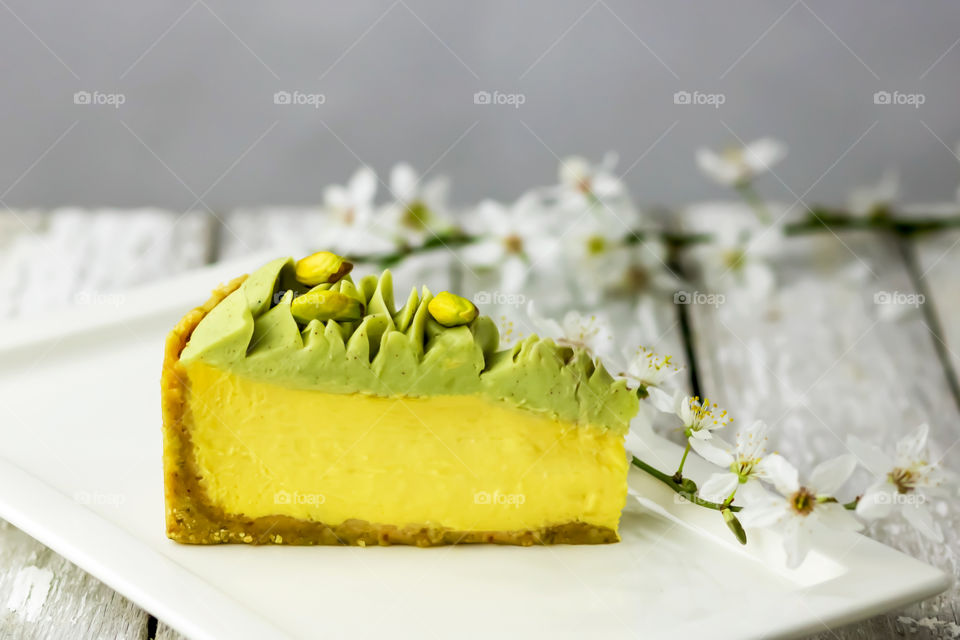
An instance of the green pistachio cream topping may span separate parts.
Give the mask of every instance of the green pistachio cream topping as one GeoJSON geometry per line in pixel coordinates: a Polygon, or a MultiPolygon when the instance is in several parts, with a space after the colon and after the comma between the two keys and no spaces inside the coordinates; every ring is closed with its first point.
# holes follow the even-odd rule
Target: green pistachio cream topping
{"type": "Polygon", "coordinates": [[[432,306],[440,321],[431,314],[433,295],[425,286],[419,294],[415,287],[399,309],[395,307],[391,271],[354,281],[346,273],[336,281],[312,285],[298,281],[293,258],[279,258],[254,271],[239,288],[222,301],[198,324],[180,358],[184,364],[199,360],[220,369],[258,381],[333,393],[360,393],[386,397],[479,394],[492,401],[564,420],[625,432],[638,409],[638,396],[586,352],[531,335],[509,348],[499,349],[499,333],[491,318],[477,314],[449,294],[432,306]]]}

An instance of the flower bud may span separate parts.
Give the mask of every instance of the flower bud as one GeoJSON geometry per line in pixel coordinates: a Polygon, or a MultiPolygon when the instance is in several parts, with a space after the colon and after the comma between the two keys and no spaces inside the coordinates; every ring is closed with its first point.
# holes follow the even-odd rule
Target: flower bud
{"type": "Polygon", "coordinates": [[[747,544],[747,539],[745,531],[739,520],[731,509],[727,508],[722,510],[722,515],[727,526],[735,536],[739,542],[743,545],[747,544]]]}

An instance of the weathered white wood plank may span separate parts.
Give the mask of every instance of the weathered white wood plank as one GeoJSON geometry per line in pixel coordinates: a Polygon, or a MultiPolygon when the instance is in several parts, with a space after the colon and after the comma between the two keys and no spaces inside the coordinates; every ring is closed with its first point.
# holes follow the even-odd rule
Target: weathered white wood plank
{"type": "MultiPolygon", "coordinates": [[[[780,292],[770,301],[750,304],[692,305],[694,347],[702,391],[737,416],[737,420],[764,419],[774,428],[773,447],[807,471],[818,461],[846,452],[846,437],[852,433],[890,450],[897,439],[921,422],[928,422],[941,454],[960,439],[960,417],[937,354],[898,245],[894,238],[867,233],[844,233],[837,237],[827,233],[812,237],[789,238],[776,264],[780,292]],[[885,302],[889,300],[902,302],[898,307],[885,302]]],[[[910,631],[920,637],[952,637],[937,635],[956,623],[960,591],[955,587],[945,594],[916,606],[835,632],[824,632],[820,637],[861,638],[894,637],[910,631]]],[[[900,520],[870,526],[868,535],[957,576],[960,544],[960,513],[955,505],[938,504],[938,519],[947,537],[944,545],[927,541],[900,520]]],[[[867,480],[861,471],[852,481],[851,499],[867,480]]],[[[953,283],[936,297],[959,297],[960,288],[953,283]]]]}
{"type": "Polygon", "coordinates": [[[917,276],[923,288],[933,299],[928,311],[934,313],[942,335],[938,336],[938,343],[950,362],[955,376],[960,369],[960,285],[960,231],[950,231],[920,236],[913,241],[914,253],[917,266],[917,276]]]}
{"type": "MultiPolygon", "coordinates": [[[[208,259],[212,227],[209,216],[193,212],[184,215],[156,210],[96,210],[60,209],[49,212],[32,211],[0,212],[0,318],[67,310],[71,304],[110,304],[122,289],[202,265],[208,259]]],[[[0,520],[0,638],[146,638],[148,614],[82,570],[7,523],[0,520]]]]}
{"type": "Polygon", "coordinates": [[[162,277],[167,277],[202,264],[207,260],[212,228],[210,216],[199,212],[177,213],[153,209],[121,210],[111,209],[89,210],[62,208],[46,213],[0,211],[0,318],[35,315],[70,305],[115,304],[117,293],[128,287],[162,277]]]}
{"type": "Polygon", "coordinates": [[[148,614],[91,576],[7,523],[0,520],[0,637],[44,640],[49,638],[85,640],[89,638],[102,638],[140,640],[146,637],[148,614]]]}
{"type": "Polygon", "coordinates": [[[155,640],[189,640],[187,637],[181,634],[165,623],[161,621],[159,621],[156,629],[155,640]]]}

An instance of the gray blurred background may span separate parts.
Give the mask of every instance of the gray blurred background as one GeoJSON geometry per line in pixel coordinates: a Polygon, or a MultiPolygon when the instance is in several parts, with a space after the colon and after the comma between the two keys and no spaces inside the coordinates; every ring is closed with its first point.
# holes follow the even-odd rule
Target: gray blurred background
{"type": "Polygon", "coordinates": [[[650,3],[604,0],[457,3],[417,0],[351,3],[225,0],[39,2],[0,0],[0,141],[0,200],[7,206],[95,205],[196,207],[198,198],[215,209],[261,204],[309,204],[319,201],[323,184],[343,182],[362,161],[382,172],[401,159],[454,179],[453,201],[466,204],[485,196],[512,198],[530,186],[554,181],[558,156],[579,153],[598,161],[607,149],[619,152],[628,185],[640,203],[684,203],[722,193],[697,172],[692,155],[700,144],[718,147],[770,134],[787,142],[792,153],[760,186],[772,198],[806,195],[806,201],[842,203],[850,187],[877,179],[885,168],[900,167],[907,200],[953,200],[960,173],[952,148],[960,137],[958,74],[960,67],[960,3],[786,1],[650,3]],[[877,90],[922,95],[922,106],[874,104],[877,90]],[[677,91],[724,96],[720,107],[673,103],[677,91]],[[500,99],[524,104],[475,104],[475,92],[516,96],[500,99]],[[274,93],[286,91],[304,101],[324,104],[275,104],[274,93]],[[75,104],[75,93],[85,91],[105,104],[75,104]]]}

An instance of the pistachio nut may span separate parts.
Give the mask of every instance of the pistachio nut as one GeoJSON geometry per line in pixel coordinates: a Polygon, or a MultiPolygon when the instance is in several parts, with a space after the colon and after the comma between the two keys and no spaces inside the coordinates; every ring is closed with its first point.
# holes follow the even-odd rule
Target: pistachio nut
{"type": "Polygon", "coordinates": [[[328,251],[321,251],[296,261],[295,268],[295,274],[298,281],[309,286],[315,286],[319,284],[337,282],[352,270],[353,264],[340,256],[328,251]]]}
{"type": "Polygon", "coordinates": [[[301,323],[306,324],[313,320],[353,321],[362,319],[365,311],[363,302],[355,298],[333,290],[316,288],[295,298],[291,303],[291,312],[294,318],[301,323]]]}
{"type": "Polygon", "coordinates": [[[472,302],[458,295],[444,291],[432,298],[428,304],[428,310],[431,316],[440,324],[446,327],[452,327],[467,324],[474,320],[478,314],[478,309],[472,302]]]}

